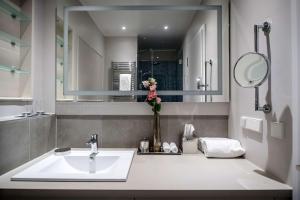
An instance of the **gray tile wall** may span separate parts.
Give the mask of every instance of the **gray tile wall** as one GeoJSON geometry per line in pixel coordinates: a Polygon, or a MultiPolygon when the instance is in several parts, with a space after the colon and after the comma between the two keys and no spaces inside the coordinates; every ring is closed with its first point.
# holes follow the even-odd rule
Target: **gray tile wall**
{"type": "Polygon", "coordinates": [[[0,175],[24,163],[29,160],[29,153],[30,149],[29,144],[29,123],[27,119],[20,119],[22,120],[17,120],[2,122],[0,122],[0,175]]]}
{"type": "MultiPolygon", "coordinates": [[[[152,138],[152,116],[57,116],[57,121],[55,116],[43,116],[10,121],[0,122],[0,175],[16,167],[49,151],[57,146],[62,147],[68,146],[73,147],[86,147],[85,143],[89,138],[92,133],[98,133],[100,136],[100,147],[109,147],[113,148],[130,147],[138,147],[139,141],[145,137],[152,138]],[[56,132],[56,121],[57,123],[57,135],[56,132]]],[[[194,124],[198,136],[213,136],[228,137],[227,116],[161,116],[161,127],[162,141],[175,142],[179,145],[185,123],[190,123],[194,124]]]]}
{"type": "Polygon", "coordinates": [[[51,150],[55,147],[56,133],[56,117],[54,116],[42,116],[44,117],[30,118],[30,159],[36,158],[37,157],[51,150]]]}
{"type": "MultiPolygon", "coordinates": [[[[145,137],[152,138],[152,116],[57,116],[57,143],[58,147],[86,147],[85,143],[89,138],[92,133],[98,133],[100,136],[100,143],[101,147],[110,147],[114,148],[123,147],[138,147],[139,141],[145,137]]],[[[190,123],[194,124],[198,136],[209,136],[228,137],[228,122],[226,116],[161,116],[161,127],[162,141],[166,141],[170,142],[173,141],[179,144],[183,133],[184,123],[190,123]]]]}
{"type": "Polygon", "coordinates": [[[56,127],[56,118],[53,114],[53,116],[42,116],[23,119],[7,121],[0,122],[0,175],[10,170],[15,168],[24,163],[34,158],[47,152],[55,147],[56,127]]]}

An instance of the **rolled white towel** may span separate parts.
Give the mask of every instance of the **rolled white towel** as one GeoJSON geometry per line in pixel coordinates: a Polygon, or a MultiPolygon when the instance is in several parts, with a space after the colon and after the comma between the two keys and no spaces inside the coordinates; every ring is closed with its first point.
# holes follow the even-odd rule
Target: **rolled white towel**
{"type": "Polygon", "coordinates": [[[229,138],[214,137],[200,137],[198,143],[198,149],[203,152],[204,152],[203,147],[205,141],[210,140],[224,140],[225,138],[225,140],[229,138]]]}
{"type": "Polygon", "coordinates": [[[170,153],[171,152],[171,148],[169,144],[170,143],[164,142],[163,145],[163,151],[167,153],[170,153]]]}
{"type": "Polygon", "coordinates": [[[241,145],[239,141],[233,139],[225,138],[202,138],[198,140],[200,141],[202,150],[206,157],[225,158],[232,158],[241,156],[245,154],[245,150],[241,145]]]}
{"type": "Polygon", "coordinates": [[[178,149],[175,143],[173,142],[171,143],[170,144],[170,148],[172,153],[178,153],[178,149]]]}

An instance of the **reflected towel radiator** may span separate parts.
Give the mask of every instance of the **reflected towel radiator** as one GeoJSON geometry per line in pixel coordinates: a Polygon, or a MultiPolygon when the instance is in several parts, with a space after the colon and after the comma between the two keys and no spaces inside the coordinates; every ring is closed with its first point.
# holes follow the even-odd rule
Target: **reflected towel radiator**
{"type": "MultiPolygon", "coordinates": [[[[130,86],[130,90],[132,91],[136,90],[137,75],[136,74],[136,62],[112,62],[112,90],[115,90],[120,91],[121,87],[120,82],[120,75],[123,74],[129,74],[131,75],[130,86]]],[[[129,96],[114,96],[112,97],[114,101],[135,101],[135,96],[133,95],[129,96]]]]}

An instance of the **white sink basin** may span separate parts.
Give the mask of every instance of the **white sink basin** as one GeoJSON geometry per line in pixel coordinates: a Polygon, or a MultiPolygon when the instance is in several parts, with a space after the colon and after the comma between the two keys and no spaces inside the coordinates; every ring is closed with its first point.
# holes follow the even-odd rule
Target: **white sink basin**
{"type": "Polygon", "coordinates": [[[70,154],[64,155],[55,155],[53,154],[36,163],[12,177],[11,180],[16,181],[126,181],[133,157],[134,153],[134,150],[119,151],[109,150],[100,150],[94,159],[89,158],[90,151],[86,151],[72,150],[70,154]]]}

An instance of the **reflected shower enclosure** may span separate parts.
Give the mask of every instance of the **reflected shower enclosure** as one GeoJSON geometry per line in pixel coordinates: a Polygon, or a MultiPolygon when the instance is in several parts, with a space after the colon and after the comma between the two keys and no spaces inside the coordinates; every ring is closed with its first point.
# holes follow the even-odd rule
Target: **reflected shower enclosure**
{"type": "MultiPolygon", "coordinates": [[[[183,73],[182,56],[182,52],[178,49],[140,49],[143,43],[139,42],[140,45],[138,51],[138,65],[137,69],[138,71],[137,78],[139,90],[144,90],[142,83],[143,80],[147,80],[151,77],[155,78],[158,84],[158,90],[183,90],[183,73]]],[[[177,95],[175,96],[161,96],[163,102],[182,102],[183,98],[182,96],[177,95]]],[[[145,101],[146,96],[138,96],[137,100],[140,102],[145,101]]]]}

